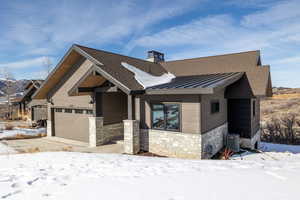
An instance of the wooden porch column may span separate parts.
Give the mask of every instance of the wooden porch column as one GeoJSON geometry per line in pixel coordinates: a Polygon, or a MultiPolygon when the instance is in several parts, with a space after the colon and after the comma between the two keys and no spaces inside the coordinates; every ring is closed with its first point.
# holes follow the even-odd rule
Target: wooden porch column
{"type": "Polygon", "coordinates": [[[133,96],[131,95],[126,96],[128,97],[128,108],[127,106],[128,110],[128,120],[133,120],[133,96]]]}
{"type": "Polygon", "coordinates": [[[103,93],[101,92],[94,92],[93,96],[93,100],[94,104],[93,105],[93,109],[94,117],[103,117],[103,99],[102,101],[103,93]]]}

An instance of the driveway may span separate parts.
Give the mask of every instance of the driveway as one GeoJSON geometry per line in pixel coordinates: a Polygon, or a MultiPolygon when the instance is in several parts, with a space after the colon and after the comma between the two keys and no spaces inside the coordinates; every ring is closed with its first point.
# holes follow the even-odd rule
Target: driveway
{"type": "Polygon", "coordinates": [[[60,138],[54,138],[56,137],[51,138],[43,137],[44,138],[26,139],[10,140],[0,141],[1,143],[5,144],[10,148],[15,150],[20,153],[33,152],[41,152],[64,151],[81,152],[92,153],[123,153],[123,141],[118,141],[114,142],[114,143],[92,148],[90,147],[85,143],[80,142],[71,140],[68,140],[60,138]]]}

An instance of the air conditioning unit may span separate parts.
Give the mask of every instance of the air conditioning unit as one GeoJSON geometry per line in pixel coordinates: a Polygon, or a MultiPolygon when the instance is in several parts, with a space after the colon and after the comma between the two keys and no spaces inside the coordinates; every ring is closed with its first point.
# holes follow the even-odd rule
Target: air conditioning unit
{"type": "Polygon", "coordinates": [[[239,152],[240,150],[240,136],[237,134],[228,134],[227,137],[226,143],[226,147],[234,152],[239,152]]]}

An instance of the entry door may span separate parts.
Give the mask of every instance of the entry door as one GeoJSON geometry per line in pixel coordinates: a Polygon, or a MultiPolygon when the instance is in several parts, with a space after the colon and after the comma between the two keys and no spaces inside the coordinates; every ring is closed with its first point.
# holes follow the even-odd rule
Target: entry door
{"type": "Polygon", "coordinates": [[[250,138],[251,136],[251,100],[249,99],[228,99],[228,129],[229,133],[235,134],[239,134],[241,137],[250,138]]]}

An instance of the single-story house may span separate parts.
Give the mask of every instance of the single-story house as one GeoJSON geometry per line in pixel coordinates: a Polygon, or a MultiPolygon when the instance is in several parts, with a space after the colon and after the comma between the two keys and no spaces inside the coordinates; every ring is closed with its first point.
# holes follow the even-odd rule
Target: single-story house
{"type": "Polygon", "coordinates": [[[86,142],[92,147],[105,144],[117,138],[124,138],[124,153],[136,154],[140,151],[147,151],[164,156],[203,159],[211,157],[223,148],[228,134],[237,134],[240,138],[239,142],[242,147],[255,148],[260,140],[260,97],[272,96],[272,89],[270,73],[270,67],[261,64],[260,51],[253,51],[222,55],[172,61],[165,61],[162,53],[155,51],[149,51],[147,60],[140,59],[77,45],[73,45],[33,96],[34,99],[47,99],[48,109],[47,135],[86,142]]]}
{"type": "Polygon", "coordinates": [[[24,89],[24,93],[18,104],[18,109],[20,118],[24,120],[29,120],[33,122],[35,122],[41,120],[47,120],[47,103],[46,99],[32,99],[32,95],[38,90],[43,82],[43,80],[31,80],[25,85],[24,89]]]}

